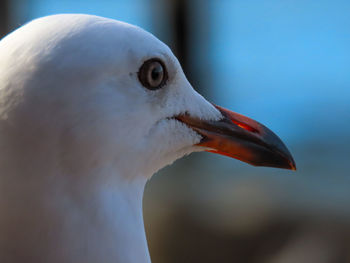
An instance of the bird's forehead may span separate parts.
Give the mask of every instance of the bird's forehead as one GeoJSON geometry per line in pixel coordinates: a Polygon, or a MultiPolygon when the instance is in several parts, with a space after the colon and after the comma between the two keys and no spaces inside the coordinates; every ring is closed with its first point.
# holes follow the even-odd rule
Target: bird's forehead
{"type": "Polygon", "coordinates": [[[45,60],[48,58],[54,62],[61,62],[73,67],[80,66],[75,63],[98,67],[110,65],[119,66],[126,68],[138,65],[150,57],[159,57],[168,60],[176,60],[169,48],[154,36],[139,27],[115,20],[89,15],[83,15],[65,14],[63,15],[56,15],[37,19],[26,25],[16,32],[16,39],[20,34],[25,43],[21,46],[30,46],[31,54],[38,54],[40,60],[45,60]]]}
{"type": "Polygon", "coordinates": [[[107,51],[117,59],[127,59],[127,61],[133,61],[138,62],[147,58],[157,56],[166,59],[173,57],[171,50],[162,42],[150,33],[138,27],[123,22],[112,20],[107,20],[101,24],[96,24],[92,23],[91,26],[94,30],[89,29],[86,36],[90,39],[95,39],[97,32],[91,33],[96,30],[96,31],[100,32],[101,37],[96,41],[101,41],[101,43],[94,43],[94,41],[89,41],[93,45],[98,46],[103,50],[107,51]]]}

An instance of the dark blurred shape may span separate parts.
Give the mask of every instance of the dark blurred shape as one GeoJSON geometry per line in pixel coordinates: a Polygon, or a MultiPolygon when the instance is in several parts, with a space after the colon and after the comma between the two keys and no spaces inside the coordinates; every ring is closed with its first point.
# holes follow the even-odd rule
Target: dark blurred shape
{"type": "Polygon", "coordinates": [[[188,43],[188,24],[189,20],[187,16],[188,10],[188,5],[189,7],[188,1],[184,0],[178,0],[172,2],[173,8],[173,17],[174,21],[172,24],[174,25],[173,32],[176,44],[174,52],[181,64],[185,72],[188,71],[188,43]]]}
{"type": "Polygon", "coordinates": [[[220,225],[220,217],[209,228],[207,224],[200,224],[201,221],[193,213],[191,208],[186,209],[178,207],[178,212],[175,217],[168,218],[166,225],[167,231],[163,233],[160,237],[163,241],[160,246],[164,253],[168,256],[165,261],[153,261],[158,262],[178,263],[176,262],[189,263],[197,262],[208,263],[214,263],[218,262],[225,263],[237,262],[254,263],[308,263],[312,262],[323,263],[347,263],[347,258],[348,242],[349,228],[334,228],[333,224],[322,222],[309,222],[306,220],[293,218],[289,219],[272,216],[258,228],[246,233],[229,229],[223,229],[220,225]]]}
{"type": "Polygon", "coordinates": [[[165,43],[169,45],[180,62],[188,80],[192,84],[193,88],[203,95],[208,98],[210,90],[212,91],[209,56],[202,56],[209,53],[209,27],[210,20],[207,1],[200,2],[200,8],[198,8],[198,3],[184,0],[176,0],[164,1],[154,0],[158,7],[159,12],[166,14],[162,17],[154,16],[154,24],[161,24],[158,29],[157,35],[166,36],[161,38],[165,43]]]}
{"type": "Polygon", "coordinates": [[[1,0],[0,3],[0,38],[4,37],[8,32],[9,28],[9,1],[7,0],[1,0]]]}
{"type": "Polygon", "coordinates": [[[346,214],[340,203],[333,207],[332,192],[331,187],[325,192],[313,195],[319,187],[317,184],[307,186],[295,176],[288,178],[281,176],[275,178],[268,176],[269,172],[265,169],[265,175],[253,176],[246,174],[236,177],[225,177],[218,175],[222,181],[214,181],[214,176],[208,165],[202,171],[199,166],[189,167],[189,160],[184,160],[177,165],[177,169],[188,175],[179,182],[174,178],[161,178],[147,189],[149,194],[145,201],[145,220],[150,250],[153,262],[214,263],[218,262],[225,263],[237,262],[252,263],[350,263],[350,226],[349,222],[350,214],[346,214]],[[192,180],[189,176],[188,170],[193,170],[192,180]],[[287,183],[289,190],[283,189],[287,183]],[[323,205],[316,205],[321,201],[323,205]],[[305,189],[301,190],[303,184],[305,189]]]}
{"type": "MultiPolygon", "coordinates": [[[[191,32],[190,33],[191,27],[190,25],[193,21],[193,14],[190,13],[190,8],[191,2],[184,0],[174,0],[171,2],[173,15],[171,16],[173,20],[171,24],[173,26],[172,33],[175,45],[173,49],[174,54],[176,55],[181,64],[186,76],[190,82],[196,84],[199,82],[196,78],[193,73],[193,63],[191,63],[190,54],[191,49],[193,45],[189,36],[190,36],[191,32]]],[[[200,92],[202,90],[200,86],[193,85],[195,89],[200,92]]]]}

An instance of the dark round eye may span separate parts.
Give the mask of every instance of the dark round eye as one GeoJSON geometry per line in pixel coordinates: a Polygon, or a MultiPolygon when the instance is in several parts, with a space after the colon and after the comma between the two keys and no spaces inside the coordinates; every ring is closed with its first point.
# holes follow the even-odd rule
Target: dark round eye
{"type": "Polygon", "coordinates": [[[143,65],[140,67],[138,74],[139,79],[143,86],[147,88],[147,89],[154,90],[158,89],[164,86],[168,78],[166,69],[163,62],[161,60],[157,59],[151,59],[146,61],[145,61],[143,65]]]}

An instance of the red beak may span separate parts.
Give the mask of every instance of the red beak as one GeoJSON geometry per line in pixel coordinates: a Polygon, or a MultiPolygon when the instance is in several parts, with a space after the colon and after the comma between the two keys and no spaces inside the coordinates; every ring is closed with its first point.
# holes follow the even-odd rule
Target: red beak
{"type": "Polygon", "coordinates": [[[187,114],[178,116],[177,119],[184,123],[203,136],[202,141],[196,145],[208,148],[207,151],[224,155],[243,161],[255,166],[262,166],[282,168],[296,170],[296,166],[292,156],[280,138],[265,126],[247,117],[215,105],[214,106],[223,114],[223,119],[216,121],[207,121],[192,117],[187,114]]]}

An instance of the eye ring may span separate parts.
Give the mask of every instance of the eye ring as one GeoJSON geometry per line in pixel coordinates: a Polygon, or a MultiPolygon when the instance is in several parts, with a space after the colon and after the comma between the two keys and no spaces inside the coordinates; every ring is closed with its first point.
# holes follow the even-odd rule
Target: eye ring
{"type": "Polygon", "coordinates": [[[166,68],[164,64],[160,59],[156,58],[152,58],[144,62],[142,66],[141,66],[139,70],[138,75],[139,80],[144,87],[150,90],[156,90],[161,88],[165,85],[168,78],[168,74],[166,68]]]}

